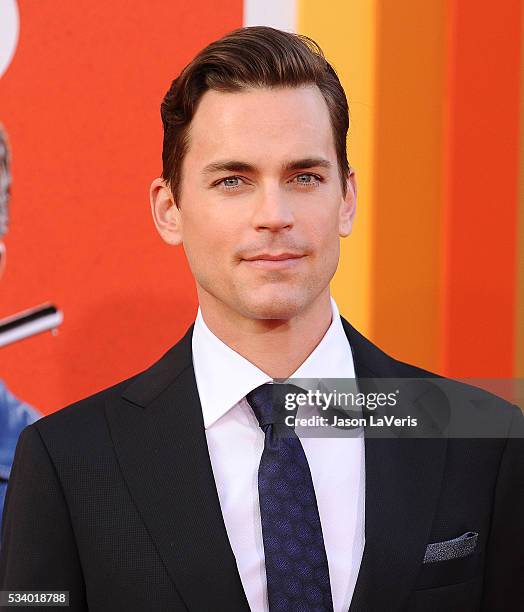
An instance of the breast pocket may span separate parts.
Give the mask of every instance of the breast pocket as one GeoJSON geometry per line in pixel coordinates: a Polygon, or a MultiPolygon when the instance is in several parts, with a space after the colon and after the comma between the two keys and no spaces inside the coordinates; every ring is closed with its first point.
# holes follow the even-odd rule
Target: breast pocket
{"type": "Polygon", "coordinates": [[[456,538],[442,542],[432,543],[427,546],[424,561],[418,575],[415,589],[425,589],[456,584],[467,581],[474,577],[481,568],[481,552],[478,546],[478,533],[468,532],[456,538]]]}

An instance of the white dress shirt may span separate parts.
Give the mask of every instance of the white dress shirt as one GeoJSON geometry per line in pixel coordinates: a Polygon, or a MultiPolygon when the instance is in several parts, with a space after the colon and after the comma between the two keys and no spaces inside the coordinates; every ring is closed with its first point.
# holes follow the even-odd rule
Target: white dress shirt
{"type": "MultiPolygon", "coordinates": [[[[224,521],[248,603],[253,612],[268,612],[268,607],[263,543],[258,494],[258,469],[264,445],[264,433],[245,397],[252,389],[274,380],[224,343],[209,330],[199,307],[195,323],[192,341],[194,370],[201,403],[208,448],[224,521]]],[[[300,437],[309,464],[316,495],[328,561],[334,612],[348,612],[364,550],[364,510],[365,490],[364,435],[360,431],[356,437],[300,437]]],[[[355,378],[352,354],[335,301],[331,298],[332,322],[319,344],[290,378],[355,378]]]]}

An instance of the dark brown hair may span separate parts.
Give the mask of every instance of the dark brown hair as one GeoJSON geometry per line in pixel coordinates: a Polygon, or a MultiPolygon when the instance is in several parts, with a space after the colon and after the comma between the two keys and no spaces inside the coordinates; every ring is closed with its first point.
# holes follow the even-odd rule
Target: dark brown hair
{"type": "Polygon", "coordinates": [[[163,165],[162,176],[171,189],[175,202],[179,206],[182,164],[188,148],[188,129],[203,94],[209,89],[225,92],[235,92],[247,88],[294,87],[313,84],[319,88],[327,104],[334,138],[343,193],[346,194],[346,181],[349,171],[346,149],[346,140],[349,123],[349,114],[346,96],[335,71],[325,58],[318,44],[308,37],[263,26],[254,26],[237,29],[204,48],[183,70],[177,79],[173,81],[161,104],[161,114],[164,131],[162,158],[163,165]]]}

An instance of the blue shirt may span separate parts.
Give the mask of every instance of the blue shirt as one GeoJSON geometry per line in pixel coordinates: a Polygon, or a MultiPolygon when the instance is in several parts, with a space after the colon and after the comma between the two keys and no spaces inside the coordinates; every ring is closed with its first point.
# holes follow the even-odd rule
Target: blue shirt
{"type": "Polygon", "coordinates": [[[2,514],[6,491],[17,442],[19,435],[24,428],[38,419],[41,415],[34,409],[27,404],[22,402],[9,392],[4,383],[0,379],[0,519],[2,514]]]}

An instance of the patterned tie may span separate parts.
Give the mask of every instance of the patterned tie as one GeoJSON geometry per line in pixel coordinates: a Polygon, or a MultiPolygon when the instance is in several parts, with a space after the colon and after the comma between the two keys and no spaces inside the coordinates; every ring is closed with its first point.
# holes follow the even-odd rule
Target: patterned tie
{"type": "Polygon", "coordinates": [[[308,462],[301,443],[293,428],[285,425],[285,417],[296,415],[296,408],[292,411],[285,408],[285,393],[305,392],[292,384],[267,384],[260,386],[245,396],[266,436],[258,472],[258,485],[268,593],[269,612],[332,612],[333,608],[327,559],[314,488],[308,462]]]}

